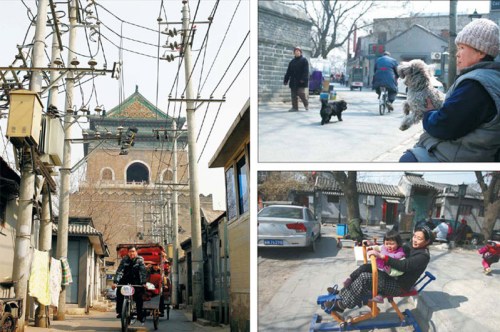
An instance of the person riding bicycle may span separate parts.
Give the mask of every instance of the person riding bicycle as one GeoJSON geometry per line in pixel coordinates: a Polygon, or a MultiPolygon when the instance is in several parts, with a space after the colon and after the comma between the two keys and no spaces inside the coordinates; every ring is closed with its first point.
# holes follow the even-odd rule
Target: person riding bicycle
{"type": "Polygon", "coordinates": [[[376,91],[376,92],[380,99],[381,89],[379,88],[384,87],[388,90],[388,99],[387,106],[390,111],[394,109],[392,104],[396,98],[397,92],[397,81],[398,77],[397,70],[398,62],[390,56],[390,52],[385,51],[382,56],[377,59],[374,68],[373,87],[376,91]]]}
{"type": "MultiPolygon", "coordinates": [[[[116,308],[117,318],[121,318],[121,312],[123,304],[124,298],[120,291],[121,289],[121,285],[145,285],[147,276],[146,269],[143,258],[137,254],[136,246],[128,246],[128,256],[123,257],[116,272],[112,286],[113,290],[118,287],[116,294],[116,308]]],[[[133,297],[136,304],[137,314],[137,319],[142,323],[144,323],[145,319],[143,311],[143,299],[144,287],[134,287],[135,291],[133,297]]]]}

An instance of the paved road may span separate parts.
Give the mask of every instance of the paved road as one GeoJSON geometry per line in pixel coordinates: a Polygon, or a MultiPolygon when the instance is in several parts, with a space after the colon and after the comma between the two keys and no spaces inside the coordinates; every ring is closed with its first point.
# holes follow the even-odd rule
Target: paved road
{"type": "Polygon", "coordinates": [[[319,113],[320,107],[319,96],[315,95],[310,97],[311,104],[308,112],[303,111],[292,113],[288,112],[290,105],[282,103],[259,105],[258,124],[258,158],[260,162],[368,162],[372,161],[385,162],[397,162],[402,153],[408,148],[413,146],[422,131],[422,125],[418,124],[403,132],[398,129],[403,116],[402,111],[402,105],[403,99],[396,99],[395,104],[395,111],[380,117],[378,110],[378,101],[374,92],[370,90],[358,91],[350,91],[346,88],[337,87],[338,98],[346,100],[349,108],[343,113],[343,121],[339,122],[332,118],[332,122],[321,126],[319,113]]]}
{"type": "MultiPolygon", "coordinates": [[[[335,240],[332,234],[336,232],[334,226],[323,227],[323,238],[318,244],[316,254],[299,249],[289,250],[273,250],[269,248],[259,249],[258,266],[258,315],[259,331],[307,331],[313,314],[321,314],[325,320],[331,320],[315,303],[318,294],[325,294],[325,288],[335,283],[341,283],[356,266],[351,249],[337,249],[335,240]]],[[[473,247],[449,250],[441,245],[433,245],[431,249],[431,261],[427,269],[437,277],[415,301],[411,298],[397,299],[400,308],[412,310],[423,331],[447,332],[456,331],[497,331],[500,320],[500,310],[497,310],[500,297],[500,265],[493,265],[493,274],[487,277],[482,273],[481,258],[473,247]]],[[[382,312],[393,313],[391,306],[386,303],[380,306],[382,312]]],[[[407,327],[381,331],[412,331],[407,327]]],[[[347,315],[355,315],[358,311],[348,311],[347,315]]],[[[368,230],[373,233],[373,227],[368,230]]]]}
{"type": "MultiPolygon", "coordinates": [[[[121,330],[120,320],[116,318],[114,312],[101,312],[91,311],[91,315],[79,316],[73,316],[67,315],[65,321],[51,321],[51,328],[39,328],[30,326],[25,329],[25,332],[55,332],[68,331],[91,332],[113,331],[116,332],[121,330]]],[[[171,310],[169,321],[165,317],[160,319],[158,332],[175,331],[188,331],[199,332],[203,331],[212,332],[228,332],[230,327],[219,327],[203,326],[193,323],[191,318],[191,314],[183,310],[171,310]]],[[[144,326],[137,323],[130,327],[128,331],[135,332],[142,332],[155,331],[153,325],[152,318],[148,317],[144,326]]]]}

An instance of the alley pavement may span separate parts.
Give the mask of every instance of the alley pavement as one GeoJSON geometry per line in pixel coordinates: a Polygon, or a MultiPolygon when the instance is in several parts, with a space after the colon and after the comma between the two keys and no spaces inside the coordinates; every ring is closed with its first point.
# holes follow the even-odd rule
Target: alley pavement
{"type": "Polygon", "coordinates": [[[277,102],[259,103],[258,137],[259,145],[259,153],[258,157],[260,162],[397,162],[404,152],[415,145],[423,131],[422,124],[418,123],[405,131],[399,130],[400,123],[403,118],[402,106],[405,99],[397,98],[394,103],[395,110],[380,117],[378,110],[378,101],[375,92],[368,88],[358,91],[352,91],[335,83],[335,88],[337,92],[337,100],[344,99],[348,104],[348,108],[342,115],[343,121],[339,123],[336,117],[332,118],[331,122],[322,126],[319,112],[321,108],[320,100],[318,95],[310,95],[309,100],[309,111],[304,111],[301,103],[299,103],[299,112],[289,113],[290,103],[277,102]]]}
{"type": "MultiPolygon", "coordinates": [[[[325,294],[327,287],[340,283],[357,267],[352,247],[345,246],[337,249],[336,226],[329,224],[322,227],[322,239],[318,242],[315,253],[297,248],[284,248],[259,250],[259,304],[258,331],[307,331],[314,313],[321,315],[324,322],[334,321],[316,303],[317,296],[325,294]]],[[[484,275],[481,263],[482,258],[477,252],[478,246],[466,246],[449,249],[446,244],[434,244],[430,246],[431,260],[426,270],[436,277],[421,293],[418,297],[394,298],[400,309],[409,309],[417,319],[422,331],[443,332],[459,331],[490,332],[499,331],[500,313],[498,302],[500,295],[500,264],[492,264],[492,275],[484,275]]],[[[380,241],[386,231],[374,226],[362,226],[364,233],[371,237],[376,236],[380,241]]],[[[384,315],[394,317],[395,312],[386,301],[378,307],[384,315]]],[[[397,327],[399,328],[376,330],[382,332],[411,331],[411,327],[397,327]]],[[[353,316],[361,311],[366,312],[366,307],[344,312],[344,316],[353,316]]]]}
{"type": "MultiPolygon", "coordinates": [[[[82,316],[72,316],[66,315],[66,320],[62,321],[51,320],[51,324],[50,328],[40,328],[32,326],[25,327],[25,332],[51,332],[70,331],[72,330],[82,332],[121,331],[120,320],[116,318],[115,312],[107,312],[91,311],[90,314],[82,316]]],[[[225,332],[229,331],[229,327],[214,326],[204,326],[198,323],[192,321],[191,313],[186,310],[171,310],[169,320],[166,317],[160,318],[158,332],[167,331],[192,331],[225,332]]],[[[143,332],[154,331],[152,318],[148,317],[144,326],[137,322],[129,327],[129,331],[143,332]]]]}

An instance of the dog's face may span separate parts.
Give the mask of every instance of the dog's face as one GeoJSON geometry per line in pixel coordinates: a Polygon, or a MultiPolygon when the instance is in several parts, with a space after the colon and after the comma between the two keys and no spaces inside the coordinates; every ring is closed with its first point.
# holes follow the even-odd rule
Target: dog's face
{"type": "Polygon", "coordinates": [[[400,78],[404,79],[404,83],[410,88],[423,88],[427,87],[430,81],[431,75],[427,65],[423,61],[418,59],[415,59],[408,62],[403,62],[397,67],[397,71],[400,78]]]}
{"type": "Polygon", "coordinates": [[[338,112],[342,112],[347,109],[347,104],[344,100],[340,100],[331,103],[333,109],[338,113],[338,112]]]}

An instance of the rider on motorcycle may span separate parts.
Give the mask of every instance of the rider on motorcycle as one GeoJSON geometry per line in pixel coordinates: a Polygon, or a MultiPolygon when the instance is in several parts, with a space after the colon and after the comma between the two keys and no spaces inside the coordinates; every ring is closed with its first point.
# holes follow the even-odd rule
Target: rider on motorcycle
{"type": "MultiPolygon", "coordinates": [[[[120,291],[122,287],[117,284],[124,285],[130,284],[133,285],[146,285],[146,269],[143,258],[137,254],[136,246],[128,246],[128,255],[122,259],[114,277],[114,282],[112,285],[113,290],[118,286],[116,294],[116,306],[117,318],[121,318],[121,313],[124,297],[120,291]]],[[[136,304],[137,313],[137,317],[140,322],[144,323],[145,319],[143,311],[143,299],[144,287],[134,287],[135,291],[133,297],[136,304]]]]}
{"type": "Polygon", "coordinates": [[[389,52],[385,51],[382,56],[377,59],[374,68],[373,87],[380,99],[381,90],[380,92],[380,87],[386,87],[388,92],[388,99],[387,106],[390,111],[394,109],[392,104],[396,98],[397,92],[397,78],[398,80],[397,68],[398,64],[396,60],[391,57],[389,52]]]}

